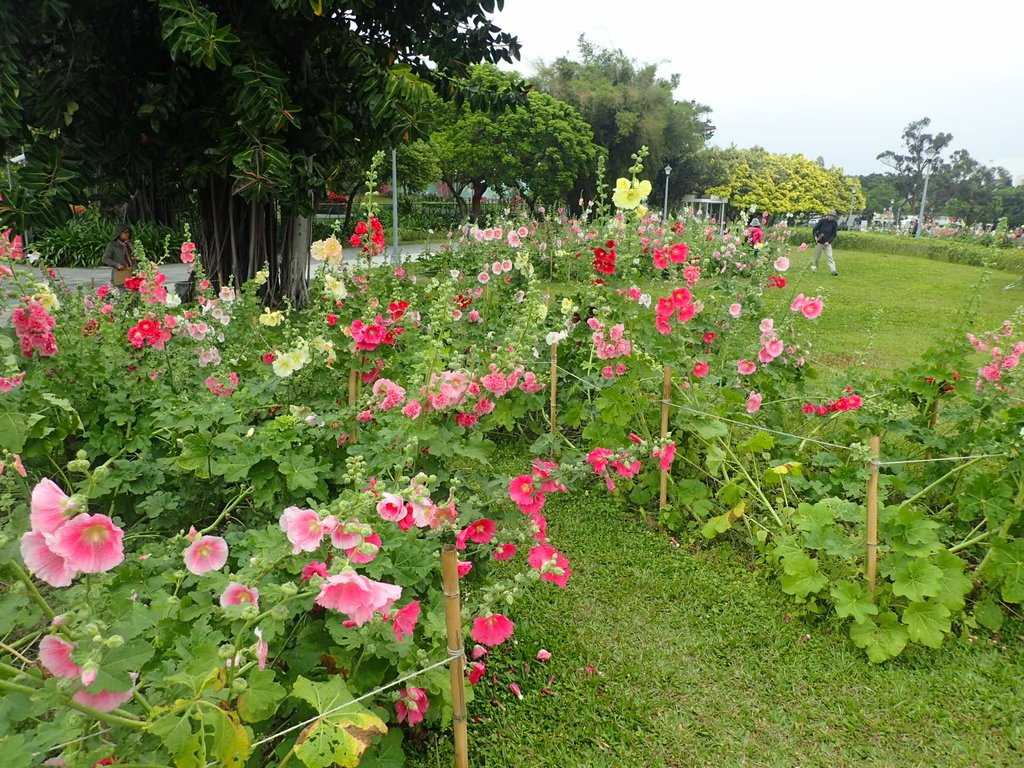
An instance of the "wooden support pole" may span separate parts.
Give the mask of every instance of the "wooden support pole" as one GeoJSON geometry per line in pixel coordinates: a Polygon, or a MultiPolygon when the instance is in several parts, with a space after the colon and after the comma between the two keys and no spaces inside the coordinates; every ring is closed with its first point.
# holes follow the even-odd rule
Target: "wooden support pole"
{"type": "Polygon", "coordinates": [[[868,591],[873,592],[876,585],[878,540],[877,535],[878,501],[878,491],[880,448],[880,437],[873,435],[870,439],[870,448],[872,456],[867,492],[867,532],[866,536],[867,556],[866,574],[868,591]]]}
{"type": "Polygon", "coordinates": [[[456,549],[452,544],[445,544],[442,549],[442,567],[448,652],[452,657],[449,663],[452,694],[454,740],[456,768],[468,768],[468,724],[465,697],[465,687],[464,667],[465,661],[461,617],[461,608],[456,549]]]}
{"type": "Polygon", "coordinates": [[[550,434],[554,437],[557,433],[557,393],[558,371],[557,360],[558,346],[557,342],[551,345],[550,351],[551,355],[550,370],[550,434]]]}
{"type": "MultiPolygon", "coordinates": [[[[661,437],[664,439],[669,434],[669,413],[671,393],[672,366],[665,366],[664,373],[662,398],[661,413],[661,437]]],[[[666,470],[661,470],[660,477],[660,486],[659,509],[663,508],[667,505],[668,485],[668,480],[669,472],[666,470]]]]}

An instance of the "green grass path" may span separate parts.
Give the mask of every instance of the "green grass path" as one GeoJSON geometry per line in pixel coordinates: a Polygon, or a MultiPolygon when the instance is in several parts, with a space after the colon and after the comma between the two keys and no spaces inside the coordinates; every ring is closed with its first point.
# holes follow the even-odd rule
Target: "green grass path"
{"type": "MultiPolygon", "coordinates": [[[[705,549],[677,548],[664,537],[643,529],[601,491],[548,500],[552,542],[569,555],[574,573],[566,590],[542,583],[514,609],[517,645],[504,655],[517,663],[512,677],[506,669],[500,685],[480,683],[469,712],[472,765],[546,767],[771,766],[1024,766],[1024,675],[1019,637],[1007,644],[955,639],[939,652],[915,648],[884,667],[870,664],[834,620],[795,616],[794,605],[743,545],[714,544],[705,549]],[[518,702],[506,689],[513,679],[520,684],[525,698],[518,702]],[[532,660],[540,646],[553,652],[546,665],[532,660]],[[552,696],[539,691],[553,673],[552,696]]],[[[450,747],[445,742],[411,763],[417,767],[451,765],[450,747]]]]}

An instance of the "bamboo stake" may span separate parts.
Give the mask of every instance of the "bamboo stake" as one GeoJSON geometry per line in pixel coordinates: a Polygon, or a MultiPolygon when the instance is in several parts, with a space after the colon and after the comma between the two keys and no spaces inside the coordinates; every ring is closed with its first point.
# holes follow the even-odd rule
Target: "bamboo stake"
{"type": "MultiPolygon", "coordinates": [[[[664,373],[662,398],[661,413],[661,436],[663,439],[668,436],[669,428],[669,412],[671,392],[671,388],[672,366],[665,366],[664,373]]],[[[669,474],[667,470],[661,470],[660,477],[660,488],[659,509],[663,509],[667,505],[668,485],[668,476],[669,474]]]]}
{"type": "Polygon", "coordinates": [[[553,438],[557,433],[557,390],[558,372],[557,359],[558,345],[557,342],[551,345],[550,392],[550,432],[553,438]]]}
{"type": "Polygon", "coordinates": [[[870,448],[872,456],[867,492],[867,569],[866,574],[868,591],[873,592],[876,585],[877,561],[877,549],[878,545],[877,534],[879,463],[880,455],[880,437],[873,435],[870,439],[870,448]]]}
{"type": "Polygon", "coordinates": [[[443,592],[444,592],[448,651],[452,657],[449,664],[452,693],[453,721],[456,768],[468,768],[468,724],[465,698],[464,659],[465,661],[461,619],[461,611],[456,549],[452,544],[445,544],[442,549],[443,592]]]}

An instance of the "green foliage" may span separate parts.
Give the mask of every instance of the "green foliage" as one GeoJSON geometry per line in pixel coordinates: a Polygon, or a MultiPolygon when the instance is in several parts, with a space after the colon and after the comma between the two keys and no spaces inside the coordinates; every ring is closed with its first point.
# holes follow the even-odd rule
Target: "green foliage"
{"type": "MultiPolygon", "coordinates": [[[[119,222],[99,217],[95,209],[84,214],[73,216],[61,225],[40,229],[33,240],[31,248],[41,254],[44,265],[59,267],[102,267],[102,258],[106,248],[114,236],[114,231],[119,222]]],[[[156,260],[162,260],[168,241],[176,249],[183,239],[182,233],[171,228],[151,224],[142,223],[131,225],[134,242],[141,247],[147,256],[156,260]]]]}

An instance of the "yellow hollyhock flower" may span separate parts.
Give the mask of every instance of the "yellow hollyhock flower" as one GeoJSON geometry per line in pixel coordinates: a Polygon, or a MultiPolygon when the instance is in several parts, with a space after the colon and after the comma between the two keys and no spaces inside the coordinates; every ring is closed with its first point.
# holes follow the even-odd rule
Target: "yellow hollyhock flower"
{"type": "Polygon", "coordinates": [[[647,198],[650,194],[652,190],[652,186],[650,181],[646,180],[641,180],[636,188],[640,194],[641,199],[647,198]]]}
{"type": "Polygon", "coordinates": [[[616,192],[624,192],[630,189],[632,185],[628,179],[624,178],[618,178],[616,184],[616,192]]]}

